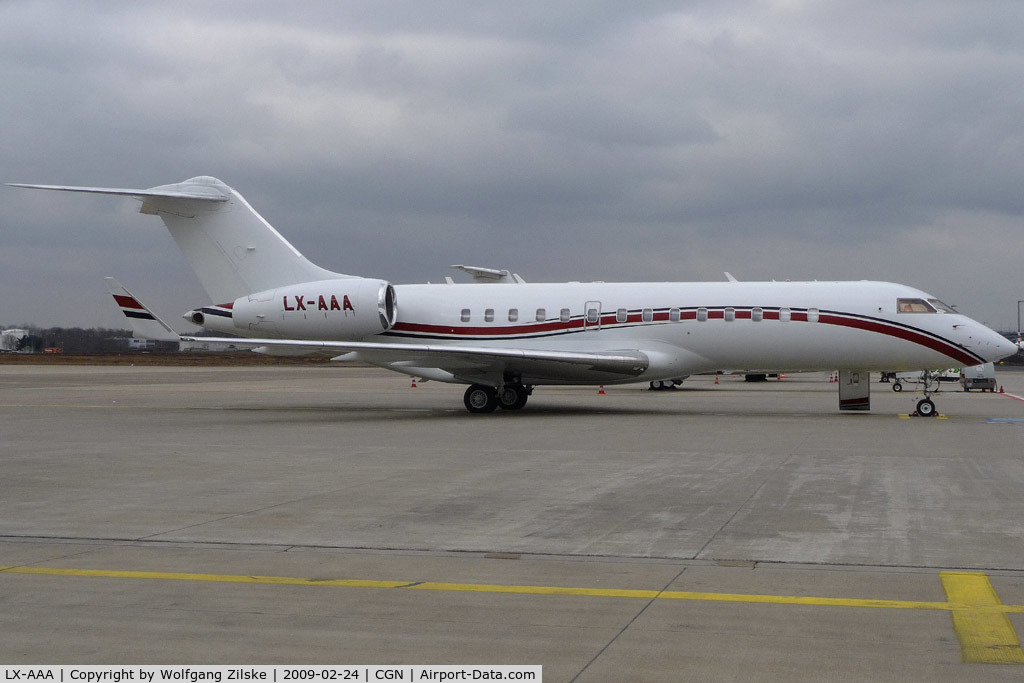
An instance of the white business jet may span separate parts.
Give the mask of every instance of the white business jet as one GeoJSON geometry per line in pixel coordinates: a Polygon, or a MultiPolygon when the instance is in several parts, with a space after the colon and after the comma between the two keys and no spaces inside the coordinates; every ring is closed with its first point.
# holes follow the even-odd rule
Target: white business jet
{"type": "MultiPolygon", "coordinates": [[[[142,201],[141,212],[161,217],[212,300],[184,316],[197,325],[250,338],[246,341],[264,352],[327,352],[421,378],[469,385],[463,401],[471,413],[521,409],[537,385],[562,384],[607,385],[665,380],[730,367],[769,371],[840,371],[840,410],[869,410],[869,371],[903,371],[985,363],[1011,355],[1017,348],[1001,336],[921,290],[885,282],[759,282],[529,283],[518,280],[492,283],[395,285],[383,280],[329,272],[306,259],[230,187],[213,177],[198,177],[148,190],[16,184],[28,188],[127,196],[142,201]]],[[[936,414],[928,391],[916,407],[920,415],[936,414]]]]}

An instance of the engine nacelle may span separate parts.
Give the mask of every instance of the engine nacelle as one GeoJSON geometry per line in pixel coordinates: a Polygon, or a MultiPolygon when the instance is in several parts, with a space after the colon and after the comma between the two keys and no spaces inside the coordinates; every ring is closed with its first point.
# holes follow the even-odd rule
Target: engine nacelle
{"type": "Polygon", "coordinates": [[[391,284],[380,279],[345,278],[310,282],[287,286],[248,295],[235,300],[232,307],[232,318],[234,326],[244,331],[247,336],[324,340],[357,340],[389,330],[397,318],[397,308],[395,290],[391,284]]]}

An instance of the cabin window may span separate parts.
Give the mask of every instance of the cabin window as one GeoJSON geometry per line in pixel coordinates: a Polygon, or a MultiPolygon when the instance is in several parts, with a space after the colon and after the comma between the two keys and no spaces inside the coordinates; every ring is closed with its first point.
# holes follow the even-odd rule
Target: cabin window
{"type": "Polygon", "coordinates": [[[586,319],[588,324],[592,323],[595,324],[599,322],[599,310],[596,308],[588,308],[586,314],[586,319]]]}
{"type": "Polygon", "coordinates": [[[819,321],[819,310],[816,308],[807,308],[807,321],[813,323],[819,321]]]}
{"type": "Polygon", "coordinates": [[[727,307],[724,311],[724,319],[731,322],[735,320],[735,309],[731,307],[727,307]]]}
{"type": "Polygon", "coordinates": [[[508,310],[508,318],[509,322],[517,322],[519,315],[518,309],[514,308],[508,310]]]}
{"type": "Polygon", "coordinates": [[[623,308],[619,308],[616,313],[616,321],[620,323],[627,322],[628,318],[628,314],[627,309],[623,308]]]}
{"type": "Polygon", "coordinates": [[[540,322],[544,322],[546,319],[546,308],[538,308],[536,312],[536,318],[535,316],[536,321],[540,322]]]}
{"type": "Polygon", "coordinates": [[[759,307],[754,307],[751,311],[751,321],[759,321],[763,320],[763,309],[759,307]]]}
{"type": "Polygon", "coordinates": [[[791,309],[787,307],[781,307],[779,313],[779,321],[790,321],[792,316],[791,313],[791,309]]]}
{"type": "Polygon", "coordinates": [[[935,313],[936,309],[928,302],[922,299],[904,298],[897,299],[897,311],[900,313],[935,313]]]}
{"type": "Polygon", "coordinates": [[[471,318],[471,312],[469,308],[465,308],[461,310],[461,322],[469,322],[471,318]]]}
{"type": "Polygon", "coordinates": [[[653,309],[649,308],[644,308],[642,311],[642,318],[643,322],[653,322],[653,309]]]}
{"type": "Polygon", "coordinates": [[[669,315],[671,322],[680,322],[681,318],[680,308],[672,308],[669,315]]]}
{"type": "Polygon", "coordinates": [[[704,307],[697,308],[697,320],[702,322],[708,320],[708,309],[704,307]]]}
{"type": "Polygon", "coordinates": [[[566,308],[562,308],[560,312],[560,322],[568,322],[570,319],[570,309],[566,308]]]}
{"type": "Polygon", "coordinates": [[[494,318],[494,309],[487,308],[489,309],[485,309],[484,318],[485,322],[493,322],[494,318]]]}

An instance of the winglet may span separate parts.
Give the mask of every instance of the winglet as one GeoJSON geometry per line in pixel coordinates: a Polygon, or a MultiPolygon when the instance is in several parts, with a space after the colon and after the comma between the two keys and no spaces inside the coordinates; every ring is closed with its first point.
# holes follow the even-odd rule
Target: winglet
{"type": "Polygon", "coordinates": [[[140,338],[151,339],[159,341],[180,341],[180,336],[149,309],[139,301],[115,279],[111,277],[104,278],[110,292],[119,308],[128,320],[134,334],[140,338]]]}
{"type": "Polygon", "coordinates": [[[458,264],[449,267],[460,270],[472,276],[474,281],[480,283],[515,283],[522,284],[526,282],[521,276],[506,269],[496,269],[481,267],[464,265],[458,264]]]}

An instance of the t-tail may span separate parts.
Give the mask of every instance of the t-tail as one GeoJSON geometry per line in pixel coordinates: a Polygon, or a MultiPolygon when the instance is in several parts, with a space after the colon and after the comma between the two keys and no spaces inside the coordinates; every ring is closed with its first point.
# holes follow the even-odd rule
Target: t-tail
{"type": "Polygon", "coordinates": [[[160,216],[185,256],[212,301],[227,302],[252,293],[304,282],[353,277],[323,269],[308,260],[249,205],[240,194],[218,179],[200,175],[179,183],[144,189],[105,188],[22,184],[10,184],[27,188],[126,196],[141,200],[141,213],[160,216]]]}

